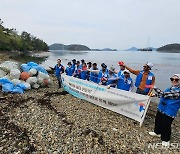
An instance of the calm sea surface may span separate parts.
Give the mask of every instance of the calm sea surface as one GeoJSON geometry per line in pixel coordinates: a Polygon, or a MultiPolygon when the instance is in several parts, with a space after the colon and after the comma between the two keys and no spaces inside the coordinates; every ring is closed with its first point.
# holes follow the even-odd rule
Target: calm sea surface
{"type": "MultiPolygon", "coordinates": [[[[66,67],[68,62],[75,58],[76,59],[80,61],[81,59],[85,59],[86,62],[96,62],[100,69],[100,65],[103,61],[109,68],[112,64],[117,70],[119,70],[118,61],[124,61],[126,65],[134,69],[141,70],[143,65],[148,61],[153,63],[154,65],[152,71],[155,75],[156,79],[156,86],[163,90],[168,87],[171,83],[169,79],[172,75],[176,73],[180,73],[180,53],[169,53],[149,52],[145,52],[139,51],[141,52],[133,51],[117,51],[113,52],[107,51],[91,51],[87,52],[69,51],[51,51],[50,55],[46,61],[42,63],[42,67],[48,68],[48,66],[54,66],[56,63],[56,61],[59,57],[62,61],[62,64],[66,67]]],[[[131,78],[135,79],[135,75],[131,74],[131,78]]]]}

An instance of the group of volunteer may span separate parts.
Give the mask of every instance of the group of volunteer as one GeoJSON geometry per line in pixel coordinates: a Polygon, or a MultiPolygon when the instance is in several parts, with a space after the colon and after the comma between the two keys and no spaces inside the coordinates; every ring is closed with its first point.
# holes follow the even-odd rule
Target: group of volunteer
{"type": "Polygon", "coordinates": [[[108,69],[107,65],[103,63],[101,65],[101,69],[98,69],[97,64],[89,62],[86,64],[84,59],[81,60],[81,63],[75,59],[68,63],[66,69],[61,63],[61,59],[58,59],[56,64],[54,68],[49,67],[54,70],[59,84],[59,88],[61,88],[61,74],[66,72],[66,75],[78,78],[84,80],[88,80],[88,81],[107,86],[107,89],[111,87],[121,89],[121,90],[132,91],[133,87],[133,81],[131,77],[130,78],[130,73],[136,75],[135,85],[137,88],[136,93],[144,95],[155,96],[160,97],[160,101],[158,106],[157,111],[155,122],[155,127],[153,132],[148,133],[153,136],[161,137],[162,142],[162,146],[166,147],[170,146],[171,129],[171,125],[178,112],[180,108],[180,74],[175,74],[170,78],[171,86],[164,91],[160,90],[159,88],[155,87],[155,76],[151,71],[153,64],[149,62],[143,65],[143,70],[135,70],[129,67],[122,61],[118,62],[119,67],[120,65],[120,70],[116,71],[114,67],[112,66],[108,69]],[[154,89],[155,94],[151,93],[154,89]]]}

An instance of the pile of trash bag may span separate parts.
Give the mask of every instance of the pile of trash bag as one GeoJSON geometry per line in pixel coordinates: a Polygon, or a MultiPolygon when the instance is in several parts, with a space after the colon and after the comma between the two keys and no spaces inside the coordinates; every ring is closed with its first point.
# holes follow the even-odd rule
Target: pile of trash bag
{"type": "Polygon", "coordinates": [[[7,61],[6,61],[1,64],[0,65],[0,86],[2,86],[2,92],[7,93],[20,93],[20,94],[24,93],[25,90],[30,90],[31,88],[36,89],[37,89],[40,87],[44,87],[50,84],[51,82],[50,78],[46,70],[35,62],[29,62],[26,64],[19,65],[17,62],[7,61]]]}

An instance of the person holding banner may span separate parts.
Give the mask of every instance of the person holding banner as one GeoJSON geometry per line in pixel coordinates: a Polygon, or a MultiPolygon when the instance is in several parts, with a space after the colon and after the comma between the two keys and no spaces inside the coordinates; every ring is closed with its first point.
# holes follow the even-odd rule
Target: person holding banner
{"type": "Polygon", "coordinates": [[[93,81],[91,82],[97,83],[98,79],[98,74],[94,72],[91,72],[91,70],[93,70],[97,71],[98,70],[97,65],[97,63],[93,63],[92,67],[93,66],[90,70],[89,68],[90,72],[89,70],[90,74],[90,81],[93,81]]]}
{"type": "Polygon", "coordinates": [[[129,71],[137,76],[136,78],[135,85],[137,88],[136,93],[144,95],[150,95],[152,91],[153,90],[144,86],[147,85],[154,85],[155,83],[155,78],[154,74],[150,71],[152,69],[153,65],[152,63],[148,62],[143,66],[143,70],[135,70],[125,65],[124,65],[127,70],[129,70],[129,71]]]}
{"type": "Polygon", "coordinates": [[[101,82],[101,85],[106,85],[108,76],[108,72],[109,72],[107,68],[107,64],[106,66],[103,62],[101,65],[102,69],[99,71],[98,76],[98,81],[96,81],[100,84],[101,82]]]}
{"type": "Polygon", "coordinates": [[[107,78],[107,82],[108,88],[112,87],[115,88],[117,84],[117,80],[110,80],[118,77],[117,76],[115,73],[115,69],[112,65],[109,70],[109,73],[107,78]]]}
{"type": "Polygon", "coordinates": [[[117,88],[122,90],[131,91],[133,90],[133,86],[134,87],[132,78],[130,76],[130,72],[128,70],[124,70],[123,72],[124,76],[123,74],[120,78],[119,76],[117,87],[117,88]]]}
{"type": "Polygon", "coordinates": [[[154,132],[149,132],[150,135],[155,136],[161,137],[163,147],[164,146],[169,146],[170,143],[169,143],[171,135],[171,125],[178,112],[178,111],[180,108],[180,74],[174,74],[170,79],[172,84],[170,88],[167,88],[164,92],[159,89],[155,87],[154,88],[155,93],[156,91],[156,96],[160,97],[160,101],[157,110],[157,112],[155,120],[155,125],[154,132]]]}
{"type": "Polygon", "coordinates": [[[76,63],[75,71],[74,69],[73,77],[80,78],[81,69],[80,66],[80,62],[78,60],[76,63]]]}
{"type": "Polygon", "coordinates": [[[68,62],[65,72],[66,72],[66,75],[71,76],[72,76],[73,72],[74,67],[73,69],[71,62],[68,62]]]}

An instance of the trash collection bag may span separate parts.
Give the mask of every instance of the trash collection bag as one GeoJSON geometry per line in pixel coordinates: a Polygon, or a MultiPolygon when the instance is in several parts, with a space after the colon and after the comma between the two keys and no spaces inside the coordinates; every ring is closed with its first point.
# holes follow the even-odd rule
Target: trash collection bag
{"type": "Polygon", "coordinates": [[[31,68],[29,71],[29,75],[32,76],[36,75],[38,71],[34,68],[31,68]]]}
{"type": "Polygon", "coordinates": [[[2,84],[2,92],[7,93],[12,92],[14,88],[14,87],[13,83],[9,83],[11,82],[7,83],[9,82],[2,84]]]}
{"type": "Polygon", "coordinates": [[[1,70],[0,71],[0,78],[4,77],[4,75],[5,77],[7,73],[5,71],[1,70]]]}
{"type": "Polygon", "coordinates": [[[40,85],[36,83],[32,85],[33,90],[34,89],[38,89],[40,86],[40,85]]]}
{"type": "Polygon", "coordinates": [[[31,68],[31,66],[29,66],[26,64],[22,64],[21,66],[21,70],[24,72],[29,72],[29,71],[31,68]]]}
{"type": "Polygon", "coordinates": [[[10,61],[6,61],[1,64],[0,65],[0,69],[6,72],[9,72],[13,69],[19,69],[19,64],[16,62],[10,61]]]}
{"type": "Polygon", "coordinates": [[[21,84],[24,84],[25,88],[25,90],[30,90],[31,89],[31,85],[29,83],[25,82],[21,84]]]}
{"type": "Polygon", "coordinates": [[[7,75],[2,78],[5,78],[9,80],[11,80],[10,77],[9,73],[8,75],[7,75]]]}
{"type": "Polygon", "coordinates": [[[36,66],[38,66],[38,64],[34,62],[28,62],[27,65],[31,67],[36,66]]]}
{"type": "Polygon", "coordinates": [[[18,93],[23,94],[25,89],[26,89],[25,85],[21,83],[19,85],[18,83],[15,87],[14,85],[12,92],[11,90],[11,93],[18,93]]]}
{"type": "Polygon", "coordinates": [[[21,74],[20,70],[16,69],[12,69],[10,72],[10,78],[13,79],[19,79],[20,78],[20,74],[21,74]]]}
{"type": "Polygon", "coordinates": [[[26,82],[30,84],[31,85],[35,85],[33,84],[37,83],[37,78],[35,77],[31,77],[27,79],[26,82]]]}
{"type": "Polygon", "coordinates": [[[33,62],[29,62],[26,64],[22,64],[21,67],[22,71],[25,72],[29,72],[29,70],[33,68],[37,70],[38,71],[42,72],[46,74],[48,74],[46,70],[42,67],[37,64],[38,63],[33,62]]]}
{"type": "Polygon", "coordinates": [[[18,79],[13,79],[12,82],[15,86],[16,85],[18,84],[22,82],[18,79]]]}
{"type": "Polygon", "coordinates": [[[2,85],[6,83],[12,83],[9,79],[2,77],[4,78],[0,78],[0,85],[2,85]]]}
{"type": "Polygon", "coordinates": [[[25,82],[30,76],[28,72],[22,72],[20,75],[20,79],[24,80],[25,82]]]}
{"type": "Polygon", "coordinates": [[[41,72],[39,72],[37,78],[48,79],[50,78],[49,75],[41,72]]]}
{"type": "Polygon", "coordinates": [[[49,73],[42,67],[38,65],[39,66],[33,66],[32,68],[36,69],[37,71],[47,74],[49,73]]]}

